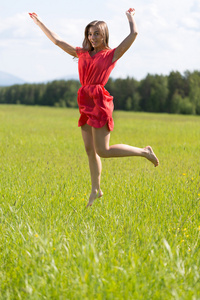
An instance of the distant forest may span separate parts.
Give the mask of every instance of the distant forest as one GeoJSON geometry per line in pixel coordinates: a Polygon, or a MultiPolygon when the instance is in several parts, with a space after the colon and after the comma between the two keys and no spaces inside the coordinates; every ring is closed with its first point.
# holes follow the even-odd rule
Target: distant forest
{"type": "MultiPolygon", "coordinates": [[[[195,72],[185,71],[183,75],[177,71],[172,71],[168,76],[148,74],[145,78],[140,81],[138,81],[133,78],[128,77],[125,79],[109,79],[109,80],[105,87],[114,98],[114,105],[116,110],[138,111],[149,112],[163,112],[181,114],[189,114],[200,115],[200,71],[193,71],[195,72]]],[[[7,87],[0,87],[0,104],[16,104],[35,105],[52,106],[77,108],[77,92],[80,86],[79,81],[73,80],[63,81],[65,80],[59,80],[46,83],[36,84],[31,84],[15,85],[7,87]]]]}

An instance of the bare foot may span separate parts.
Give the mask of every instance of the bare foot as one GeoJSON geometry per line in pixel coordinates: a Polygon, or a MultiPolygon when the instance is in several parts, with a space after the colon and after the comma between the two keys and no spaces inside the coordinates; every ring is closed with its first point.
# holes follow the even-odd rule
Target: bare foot
{"type": "Polygon", "coordinates": [[[153,149],[149,146],[148,146],[143,149],[147,151],[146,152],[145,157],[154,164],[155,167],[159,165],[159,161],[155,154],[154,155],[153,149]]]}
{"type": "Polygon", "coordinates": [[[99,198],[103,196],[103,193],[100,188],[99,192],[97,191],[95,191],[91,192],[88,204],[87,204],[86,208],[90,206],[92,206],[93,203],[95,199],[99,198]]]}

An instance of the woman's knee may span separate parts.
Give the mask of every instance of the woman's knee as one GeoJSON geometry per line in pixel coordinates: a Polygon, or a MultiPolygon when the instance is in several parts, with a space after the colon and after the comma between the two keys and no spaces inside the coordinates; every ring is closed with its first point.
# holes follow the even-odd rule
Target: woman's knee
{"type": "Polygon", "coordinates": [[[110,151],[109,153],[109,148],[110,132],[108,131],[107,124],[104,127],[96,129],[97,128],[93,128],[94,139],[94,143],[96,152],[100,157],[104,158],[109,157],[110,151]]]}
{"type": "Polygon", "coordinates": [[[109,156],[108,153],[109,152],[108,149],[107,149],[104,147],[102,147],[96,146],[96,152],[100,157],[105,158],[109,156]]]}

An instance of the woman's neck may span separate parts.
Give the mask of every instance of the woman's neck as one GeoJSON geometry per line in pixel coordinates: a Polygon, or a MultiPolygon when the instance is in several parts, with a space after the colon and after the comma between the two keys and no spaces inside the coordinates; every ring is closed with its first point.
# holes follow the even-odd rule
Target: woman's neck
{"type": "Polygon", "coordinates": [[[98,52],[106,49],[107,48],[103,45],[104,46],[96,47],[92,50],[91,49],[91,53],[95,54],[98,53],[98,52]]]}

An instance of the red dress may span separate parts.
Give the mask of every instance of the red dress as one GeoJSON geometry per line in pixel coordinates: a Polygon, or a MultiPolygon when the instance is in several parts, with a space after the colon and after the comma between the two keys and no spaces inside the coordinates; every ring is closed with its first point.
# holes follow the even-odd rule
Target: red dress
{"type": "Polygon", "coordinates": [[[89,125],[96,128],[100,128],[107,124],[110,131],[112,131],[114,127],[114,124],[112,116],[113,108],[114,108],[113,101],[113,97],[109,93],[104,87],[108,80],[109,76],[115,65],[116,61],[113,64],[112,61],[115,49],[109,49],[101,50],[91,57],[89,52],[77,47],[76,50],[79,59],[78,64],[79,76],[82,87],[78,91],[78,102],[80,114],[80,117],[78,122],[78,126],[82,126],[87,123],[89,125]]]}

